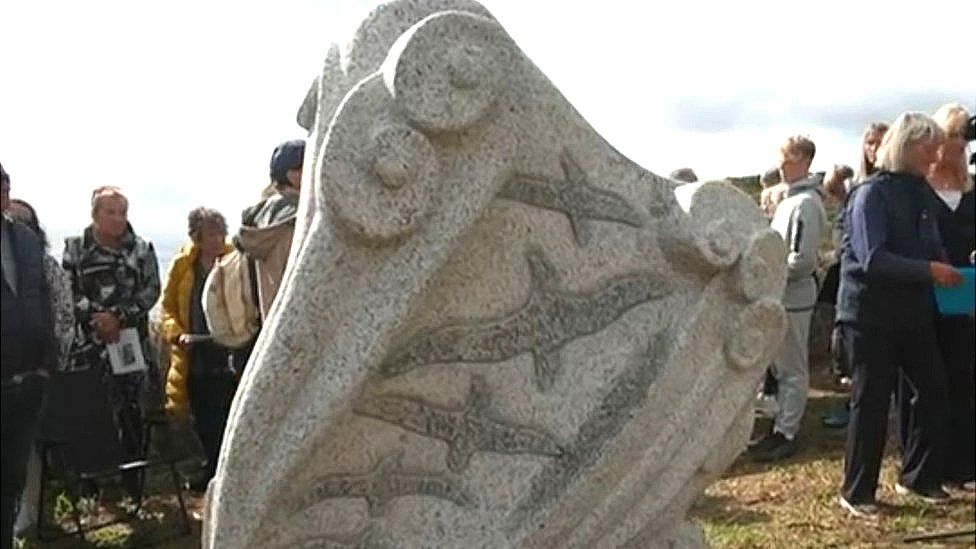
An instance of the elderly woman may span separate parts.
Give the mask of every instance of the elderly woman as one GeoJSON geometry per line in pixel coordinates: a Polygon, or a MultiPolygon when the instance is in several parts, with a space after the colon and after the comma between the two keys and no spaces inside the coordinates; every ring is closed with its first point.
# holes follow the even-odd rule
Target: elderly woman
{"type": "Polygon", "coordinates": [[[898,492],[915,494],[929,501],[944,501],[948,496],[940,487],[947,415],[945,374],[937,354],[932,285],[951,286],[961,283],[961,273],[939,259],[943,256],[936,220],[937,205],[925,179],[943,141],[945,133],[928,115],[911,112],[900,115],[885,135],[877,156],[879,172],[862,184],[848,202],[844,217],[848,241],[842,253],[837,318],[844,326],[845,347],[851,355],[853,389],[845,455],[844,477],[840,505],[857,517],[873,516],[878,512],[875,497],[885,440],[890,396],[900,370],[914,389],[916,418],[904,447],[898,492]]]}
{"type": "Polygon", "coordinates": [[[163,291],[162,312],[163,337],[171,347],[171,364],[167,375],[166,392],[166,411],[178,419],[186,419],[192,411],[194,427],[199,437],[207,458],[206,476],[192,483],[190,488],[202,492],[214,474],[224,429],[237,384],[237,377],[231,363],[232,357],[227,349],[220,347],[209,338],[209,331],[202,307],[203,289],[206,278],[218,258],[232,249],[226,242],[227,226],[224,218],[217,210],[201,207],[190,211],[188,218],[188,233],[191,241],[180,250],[170,265],[163,291]]]}
{"type": "MultiPolygon", "coordinates": [[[[972,317],[968,315],[937,315],[935,321],[936,334],[948,381],[949,413],[945,475],[946,485],[970,492],[976,491],[976,426],[974,422],[976,390],[973,370],[976,354],[973,342],[974,326],[972,317]]],[[[974,201],[973,178],[968,172],[965,134],[970,115],[962,105],[949,103],[937,110],[933,117],[946,134],[946,138],[939,150],[938,160],[929,170],[927,180],[938,197],[936,209],[940,232],[951,265],[961,267],[970,266],[970,258],[976,245],[976,201],[974,201]]]]}
{"type": "MultiPolygon", "coordinates": [[[[70,276],[74,301],[75,333],[69,369],[97,368],[101,370],[111,399],[120,442],[127,460],[141,458],[143,451],[143,423],[145,398],[154,396],[158,382],[149,342],[148,313],[159,297],[160,285],[156,255],[152,244],[136,235],[128,221],[128,200],[117,187],[99,187],[93,191],[91,202],[92,224],[79,236],[66,239],[61,264],[70,276]],[[123,333],[133,333],[137,336],[146,368],[139,371],[126,371],[113,366],[108,344],[119,343],[123,333]]],[[[141,488],[133,474],[125,481],[131,494],[137,495],[141,488]]],[[[127,347],[126,364],[139,363],[128,359],[134,356],[133,349],[127,347]]]]}

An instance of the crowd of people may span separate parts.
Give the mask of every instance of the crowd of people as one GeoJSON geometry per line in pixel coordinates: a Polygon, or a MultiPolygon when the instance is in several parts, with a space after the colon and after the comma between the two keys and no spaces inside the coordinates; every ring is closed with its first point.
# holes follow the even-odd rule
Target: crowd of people
{"type": "MultiPolygon", "coordinates": [[[[962,106],[948,104],[933,115],[906,112],[890,124],[877,122],[865,129],[860,170],[838,165],[828,174],[810,173],[817,147],[808,136],[792,136],[781,145],[778,165],[763,174],[760,207],[786,245],[787,283],[783,300],[790,326],[762,389],[776,404],[772,429],[748,450],[759,461],[781,460],[795,453],[810,386],[809,346],[811,318],[818,300],[835,304],[836,320],[832,341],[836,374],[850,385],[850,404],[824,420],[828,426],[848,426],[841,504],[854,515],[873,515],[890,401],[899,412],[902,470],[898,490],[936,502],[947,497],[944,487],[974,491],[973,316],[939,314],[934,304],[932,287],[961,284],[959,268],[972,264],[974,244],[973,178],[968,171],[966,152],[974,121],[962,106]],[[822,261],[821,243],[831,229],[827,209],[840,212],[832,227],[835,252],[822,261]]],[[[189,487],[202,492],[213,475],[230,406],[253,342],[282,280],[297,216],[305,142],[299,140],[284,142],[272,152],[269,184],[258,203],[243,212],[239,233],[229,241],[227,221],[218,210],[201,206],[188,213],[188,243],[174,256],[162,282],[154,247],[136,233],[128,218],[129,200],[118,187],[98,187],[91,195],[91,224],[78,236],[66,239],[60,263],[48,254],[48,241],[32,206],[11,197],[11,177],[2,167],[2,377],[3,385],[2,506],[3,548],[10,547],[16,519],[18,530],[29,524],[31,512],[17,517],[18,508],[31,509],[39,459],[34,444],[43,420],[45,387],[53,378],[78,372],[98,372],[109,405],[119,445],[126,460],[145,457],[145,417],[163,408],[171,417],[192,423],[207,459],[206,469],[189,487]],[[207,308],[210,293],[221,296],[226,310],[240,304],[254,308],[254,323],[237,321],[232,312],[207,308]],[[150,325],[149,312],[159,302],[162,314],[157,331],[150,325]],[[161,372],[154,330],[170,365],[161,372]],[[233,286],[239,274],[248,281],[243,288],[233,286]],[[239,292],[231,304],[228,288],[239,292]]],[[[682,168],[671,175],[678,181],[697,181],[694,171],[682,168]]],[[[123,479],[127,490],[139,497],[139,476],[123,479]]]]}
{"type": "Polygon", "coordinates": [[[898,439],[903,461],[895,491],[936,503],[948,500],[953,489],[973,493],[976,461],[974,324],[971,307],[968,314],[946,314],[938,310],[933,287],[955,287],[963,282],[960,269],[973,266],[976,243],[973,178],[969,171],[968,142],[976,139],[973,117],[959,104],[946,104],[932,115],[906,111],[891,123],[877,122],[864,129],[860,170],[839,164],[823,175],[808,172],[816,151],[814,143],[802,135],[789,138],[780,149],[780,164],[761,177],[760,206],[786,244],[788,280],[783,301],[789,324],[785,340],[759,392],[757,405],[774,417],[770,433],[750,445],[749,453],[757,462],[784,460],[797,451],[797,437],[806,406],[810,380],[809,347],[811,317],[818,302],[831,304],[836,314],[830,340],[834,373],[851,394],[848,402],[822,419],[827,428],[847,428],[841,506],[856,517],[876,516],[878,480],[887,434],[889,408],[897,410],[898,439]],[[817,254],[830,230],[833,252],[817,254]],[[838,211],[831,229],[827,209],[838,211]]]}
{"type": "MultiPolygon", "coordinates": [[[[80,372],[95,372],[103,389],[120,452],[126,462],[146,457],[146,418],[164,409],[172,419],[191,423],[206,456],[206,466],[198,478],[189,479],[189,489],[202,492],[214,474],[229,408],[258,330],[231,345],[210,333],[204,288],[209,274],[222,259],[235,253],[253,281],[253,304],[259,325],[276,294],[287,261],[297,212],[305,143],[297,139],[279,145],[271,156],[269,185],[262,191],[259,203],[243,211],[240,232],[228,243],[226,218],[216,209],[200,207],[188,213],[188,241],[172,260],[162,282],[153,244],[138,235],[128,218],[129,200],[119,187],[99,186],[91,195],[91,223],[79,236],[66,239],[60,263],[48,251],[48,241],[34,210],[27,202],[11,198],[11,176],[2,168],[2,330],[2,548],[11,548],[14,533],[27,529],[35,519],[40,467],[36,444],[47,412],[62,403],[45,402],[49,384],[80,372]],[[160,325],[151,326],[149,312],[160,303],[160,325]],[[160,369],[160,356],[168,357],[168,368],[160,369]]],[[[142,477],[132,471],[122,474],[123,487],[135,498],[141,497],[142,477]]]]}

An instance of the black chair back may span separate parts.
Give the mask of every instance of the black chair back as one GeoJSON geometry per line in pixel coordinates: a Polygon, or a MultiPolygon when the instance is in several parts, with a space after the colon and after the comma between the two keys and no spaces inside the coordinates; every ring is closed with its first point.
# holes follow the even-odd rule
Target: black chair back
{"type": "Polygon", "coordinates": [[[118,427],[106,385],[101,378],[103,374],[99,368],[54,373],[50,381],[47,405],[42,422],[41,440],[57,443],[57,451],[64,467],[74,474],[95,473],[113,469],[124,461],[124,453],[118,435],[118,427]]]}

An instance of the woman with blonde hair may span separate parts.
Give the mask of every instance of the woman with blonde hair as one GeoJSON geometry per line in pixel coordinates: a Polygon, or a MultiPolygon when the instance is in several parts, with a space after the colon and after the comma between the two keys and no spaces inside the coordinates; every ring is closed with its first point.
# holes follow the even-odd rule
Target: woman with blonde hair
{"type": "MultiPolygon", "coordinates": [[[[973,368],[976,361],[976,349],[973,344],[974,322],[970,315],[946,315],[936,314],[935,329],[948,382],[949,414],[945,471],[945,482],[951,487],[970,492],[976,490],[976,426],[974,422],[976,391],[973,368]]],[[[950,263],[959,267],[970,266],[970,257],[976,245],[976,202],[973,189],[973,176],[968,172],[966,130],[971,116],[960,104],[946,104],[936,111],[933,117],[947,136],[938,153],[938,161],[930,166],[927,179],[938,198],[936,211],[941,238],[950,263]]]]}
{"type": "MultiPolygon", "coordinates": [[[[845,232],[843,211],[855,187],[877,172],[877,152],[884,136],[890,127],[887,122],[873,122],[867,126],[862,134],[861,145],[861,157],[858,172],[843,182],[843,198],[840,203],[841,214],[835,219],[832,231],[832,238],[835,256],[839,262],[845,232]]],[[[831,334],[829,346],[833,362],[832,369],[842,382],[850,380],[850,372],[848,351],[844,346],[843,324],[836,320],[831,334]]],[[[849,401],[842,406],[828,412],[821,420],[827,428],[842,428],[847,426],[849,419],[849,401]]],[[[836,297],[838,289],[825,286],[836,297]]],[[[840,196],[839,189],[836,193],[828,189],[831,195],[840,196]]]]}
{"type": "Polygon", "coordinates": [[[930,502],[944,501],[949,497],[941,487],[947,413],[947,386],[935,336],[932,285],[953,286],[961,283],[961,274],[942,260],[943,254],[935,217],[936,205],[926,180],[930,165],[935,162],[946,135],[934,120],[924,113],[907,112],[895,119],[876,154],[879,171],[860,186],[848,202],[844,215],[848,241],[842,252],[837,318],[844,326],[845,347],[849,351],[853,378],[850,418],[845,449],[844,479],[839,504],[855,516],[875,516],[878,511],[875,496],[885,442],[890,397],[900,371],[916,391],[913,422],[903,449],[901,473],[897,488],[900,493],[911,493],[930,502]]]}
{"type": "Polygon", "coordinates": [[[885,122],[873,122],[864,131],[862,135],[861,146],[861,159],[859,168],[855,183],[863,182],[877,171],[877,151],[885,135],[889,128],[889,124],[885,122]]]}

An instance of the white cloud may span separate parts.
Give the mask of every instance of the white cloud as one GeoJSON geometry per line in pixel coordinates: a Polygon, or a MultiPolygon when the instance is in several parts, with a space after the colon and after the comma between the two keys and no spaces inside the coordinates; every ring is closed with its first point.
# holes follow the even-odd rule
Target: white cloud
{"type": "MultiPolygon", "coordinates": [[[[0,159],[13,175],[14,195],[30,200],[56,236],[76,231],[87,223],[89,190],[102,183],[123,186],[132,198],[131,218],[139,231],[157,240],[179,239],[187,210],[202,203],[219,208],[234,225],[242,208],[253,201],[266,180],[268,157],[276,142],[301,135],[294,115],[332,40],[344,40],[371,2],[284,0],[277,2],[177,1],[152,3],[117,0],[23,0],[5,3],[0,48],[0,159]]],[[[944,21],[976,19],[976,2],[936,0],[921,6],[913,3],[831,1],[789,7],[770,1],[652,3],[628,1],[584,2],[489,0],[485,3],[524,50],[594,127],[621,151],[659,174],[688,165],[707,178],[758,172],[773,162],[773,151],[783,136],[802,130],[817,140],[819,167],[857,159],[857,132],[839,133],[829,113],[844,114],[879,97],[893,97],[888,110],[932,107],[897,102],[933,90],[948,90],[945,99],[976,103],[976,73],[962,69],[974,53],[962,30],[947,33],[944,21]],[[675,114],[682,104],[716,131],[694,131],[675,114]]]]}

